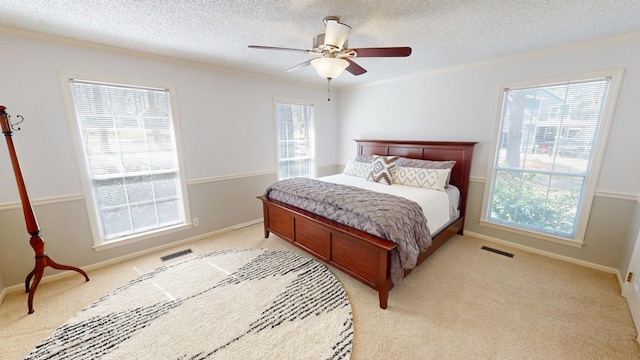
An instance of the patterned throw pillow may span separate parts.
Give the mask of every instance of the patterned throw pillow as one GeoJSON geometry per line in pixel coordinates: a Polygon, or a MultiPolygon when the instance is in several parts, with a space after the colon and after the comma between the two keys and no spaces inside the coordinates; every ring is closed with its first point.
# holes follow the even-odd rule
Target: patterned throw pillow
{"type": "MultiPolygon", "coordinates": [[[[404,158],[402,157],[398,159],[397,164],[398,167],[416,168],[433,169],[452,169],[456,163],[456,160],[438,161],[428,160],[414,159],[404,158]]],[[[451,175],[450,171],[446,181],[447,186],[449,184],[451,175]]]]}
{"type": "Polygon", "coordinates": [[[372,163],[374,155],[369,155],[359,154],[357,155],[356,156],[355,161],[368,163],[372,163]]]}
{"type": "Polygon", "coordinates": [[[398,156],[382,156],[374,155],[372,165],[371,171],[367,179],[367,180],[384,184],[391,185],[393,182],[393,174],[398,156]]]}
{"type": "Polygon", "coordinates": [[[442,191],[444,191],[451,169],[430,169],[406,167],[396,167],[392,183],[410,186],[427,188],[442,191]]]}
{"type": "Polygon", "coordinates": [[[348,175],[364,178],[367,178],[370,173],[372,169],[372,164],[370,163],[355,161],[349,161],[344,169],[343,174],[348,175]]]}

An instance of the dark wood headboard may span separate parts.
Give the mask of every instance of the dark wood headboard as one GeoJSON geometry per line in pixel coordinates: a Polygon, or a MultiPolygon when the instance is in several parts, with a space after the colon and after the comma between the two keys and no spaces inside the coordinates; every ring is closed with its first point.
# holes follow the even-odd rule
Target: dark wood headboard
{"type": "Polygon", "coordinates": [[[477,142],[457,142],[435,141],[410,141],[388,140],[362,140],[356,139],[358,154],[371,155],[402,156],[402,157],[426,160],[442,161],[447,160],[455,160],[456,164],[452,170],[450,183],[456,186],[461,192],[460,215],[464,216],[465,214],[471,164],[474,146],[477,142]]]}

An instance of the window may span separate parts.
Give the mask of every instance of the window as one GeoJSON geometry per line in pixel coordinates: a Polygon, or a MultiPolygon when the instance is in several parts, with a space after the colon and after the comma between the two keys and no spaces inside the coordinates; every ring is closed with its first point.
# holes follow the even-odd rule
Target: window
{"type": "Polygon", "coordinates": [[[313,105],[283,103],[277,102],[276,107],[277,139],[278,177],[279,180],[295,177],[315,177],[314,147],[313,105]]]}
{"type": "Polygon", "coordinates": [[[574,80],[557,83],[509,88],[504,90],[495,155],[492,161],[482,216],[483,222],[539,235],[547,238],[582,242],[593,195],[599,161],[605,141],[608,118],[606,110],[614,100],[610,90],[612,79],[611,75],[593,79],[574,80]]]}
{"type": "Polygon", "coordinates": [[[168,90],[71,79],[69,83],[75,112],[77,133],[82,151],[88,187],[95,217],[92,222],[97,237],[96,245],[123,240],[185,224],[185,208],[184,191],[180,174],[176,142],[168,90]]]}

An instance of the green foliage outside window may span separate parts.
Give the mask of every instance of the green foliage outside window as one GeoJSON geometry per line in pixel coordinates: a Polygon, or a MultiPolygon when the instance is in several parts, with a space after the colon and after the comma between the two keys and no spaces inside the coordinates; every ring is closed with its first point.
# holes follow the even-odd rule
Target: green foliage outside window
{"type": "Polygon", "coordinates": [[[548,180],[548,176],[541,176],[537,174],[506,171],[501,171],[498,175],[491,201],[490,217],[497,221],[505,223],[514,223],[537,230],[545,230],[558,235],[571,236],[574,232],[581,187],[571,186],[563,190],[554,192],[548,191],[546,186],[540,183],[548,180]]]}

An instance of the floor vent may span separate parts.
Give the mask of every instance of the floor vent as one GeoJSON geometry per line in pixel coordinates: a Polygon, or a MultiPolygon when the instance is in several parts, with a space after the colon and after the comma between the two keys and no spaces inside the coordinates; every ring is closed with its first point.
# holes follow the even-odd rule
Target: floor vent
{"type": "Polygon", "coordinates": [[[174,258],[182,256],[193,252],[192,251],[191,249],[187,249],[175,253],[164,256],[163,256],[160,258],[163,262],[174,258]]]}
{"type": "Polygon", "coordinates": [[[501,255],[511,258],[515,257],[514,256],[514,254],[503,251],[489,247],[486,246],[482,246],[481,249],[501,255]]]}

